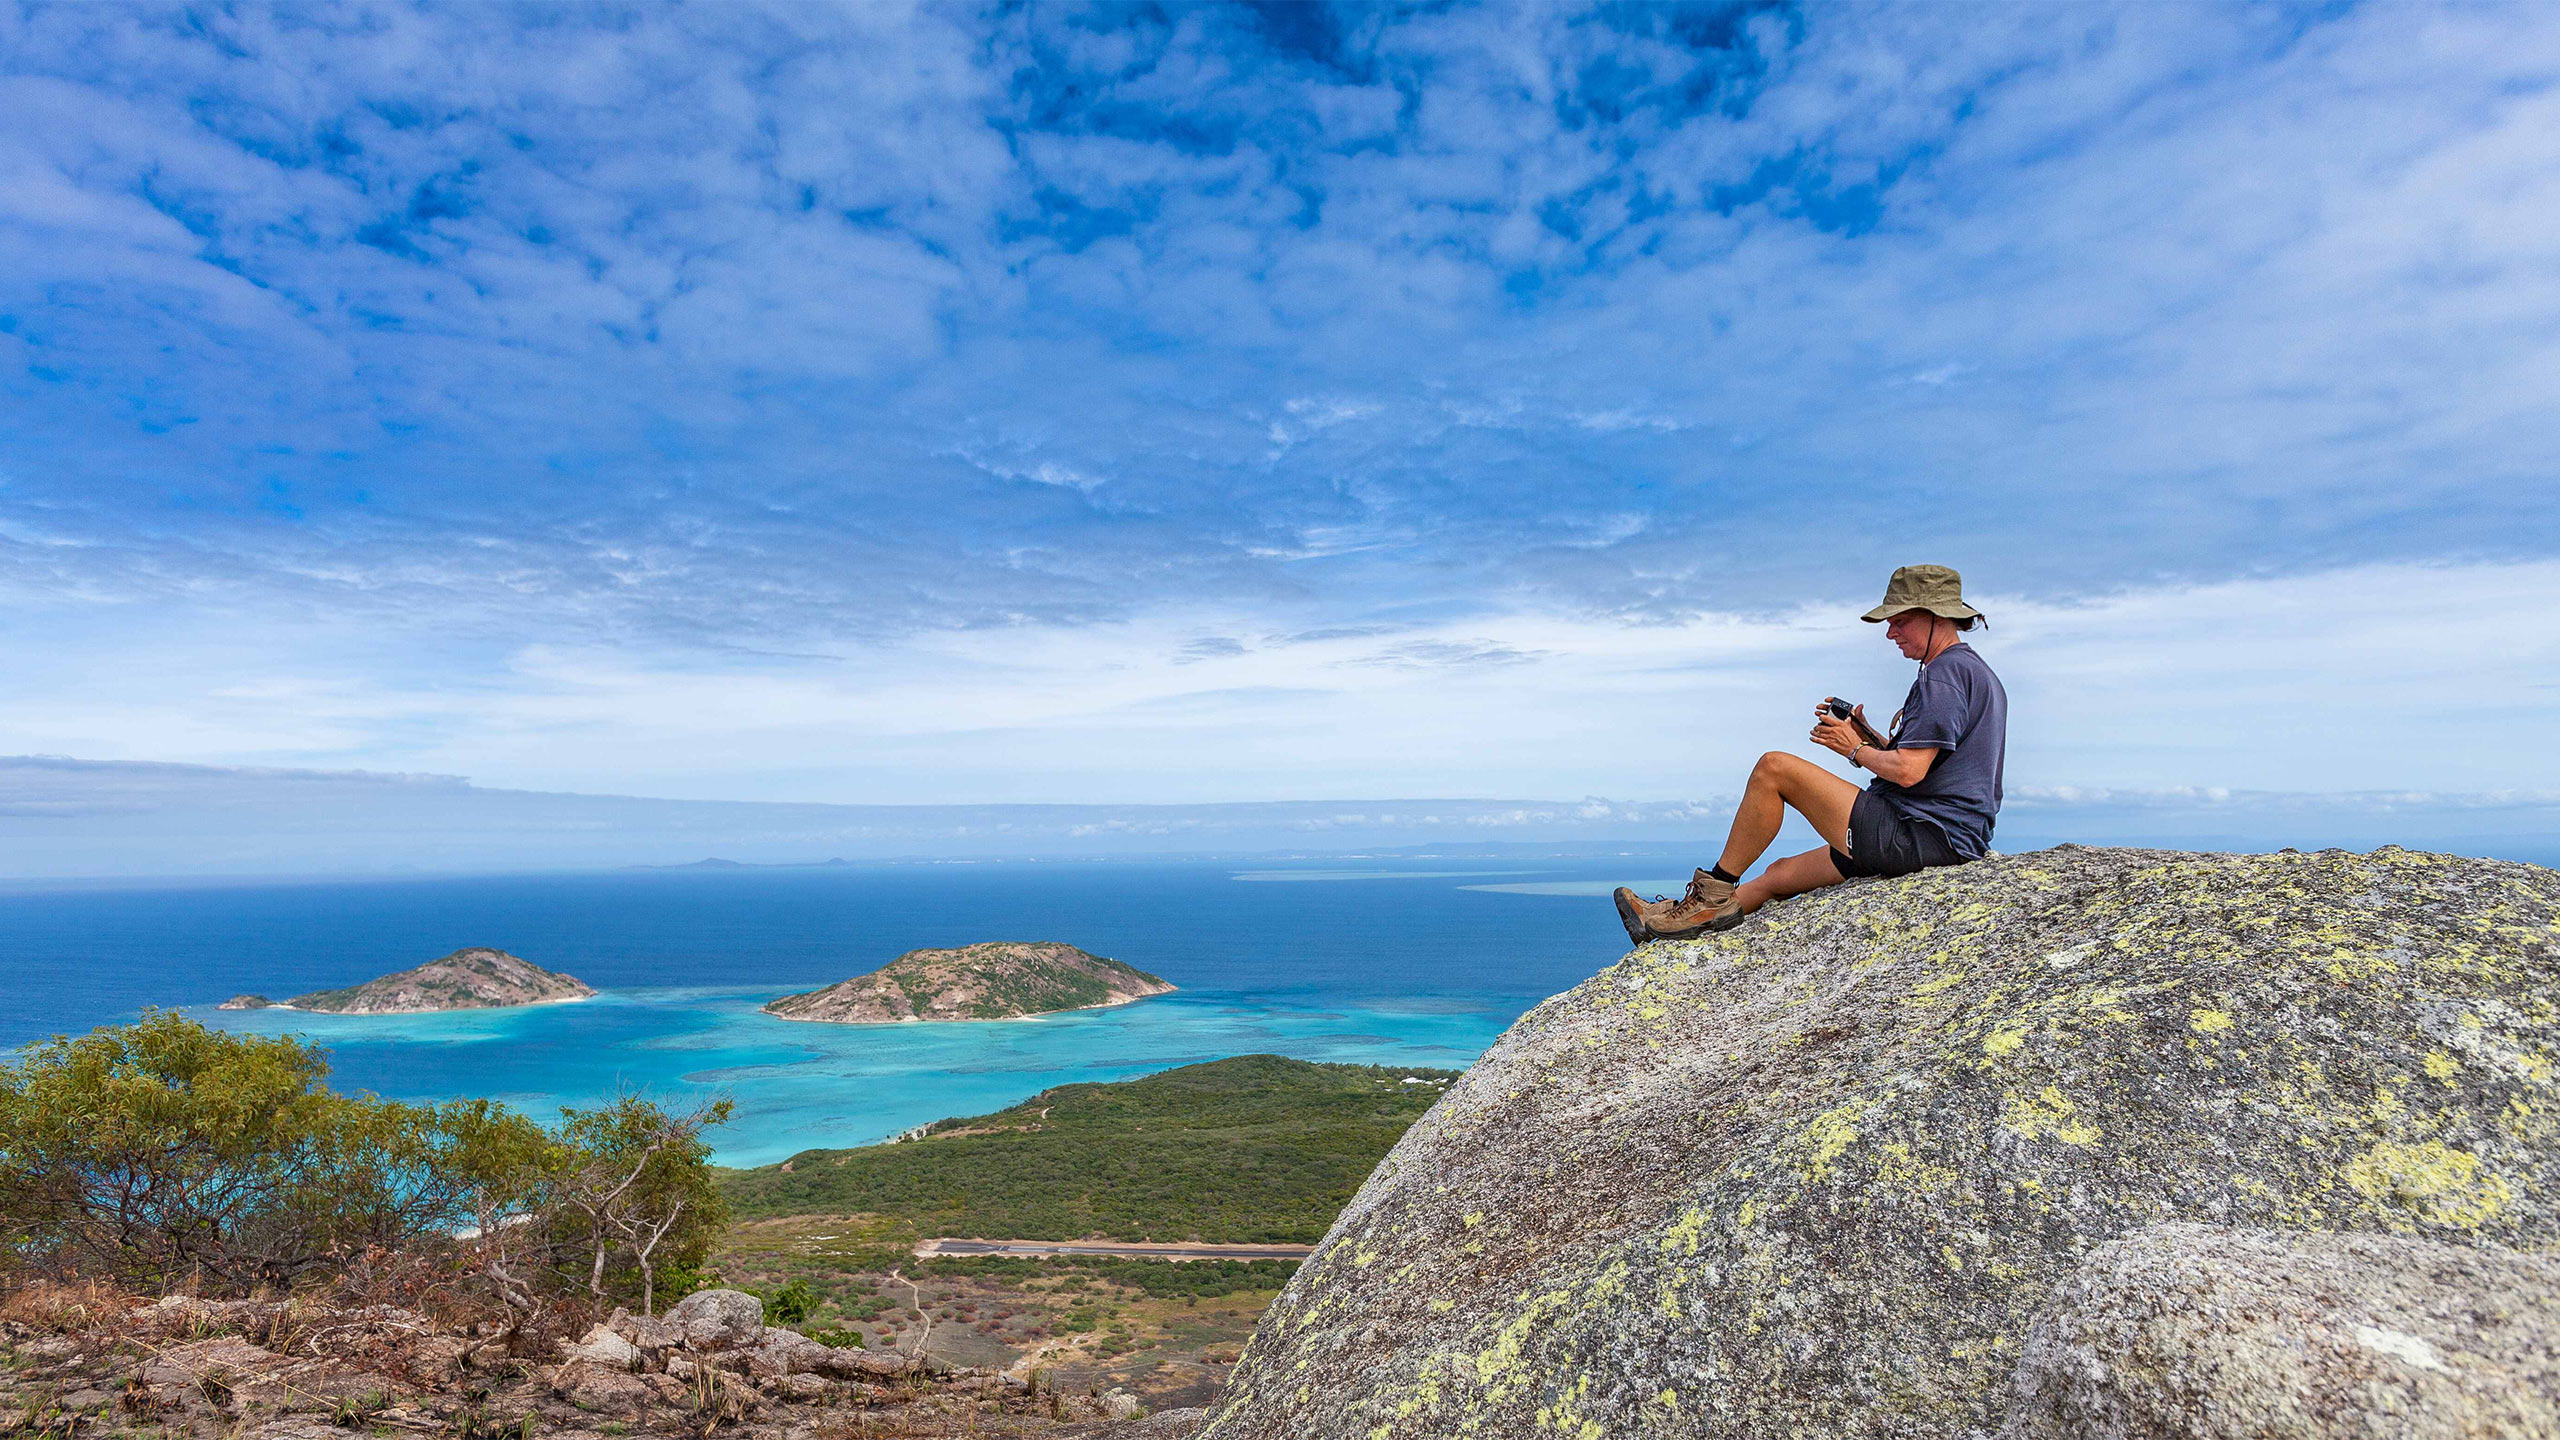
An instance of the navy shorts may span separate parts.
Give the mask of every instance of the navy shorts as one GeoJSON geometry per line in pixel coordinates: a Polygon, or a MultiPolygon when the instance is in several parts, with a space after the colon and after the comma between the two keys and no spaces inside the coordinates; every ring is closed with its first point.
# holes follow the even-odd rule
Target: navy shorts
{"type": "Polygon", "coordinates": [[[1832,861],[1844,878],[1906,875],[1925,868],[1963,863],[1965,858],[1956,852],[1938,826],[1905,816],[1871,792],[1861,791],[1854,801],[1849,823],[1850,850],[1845,853],[1835,846],[1830,852],[1832,861]]]}

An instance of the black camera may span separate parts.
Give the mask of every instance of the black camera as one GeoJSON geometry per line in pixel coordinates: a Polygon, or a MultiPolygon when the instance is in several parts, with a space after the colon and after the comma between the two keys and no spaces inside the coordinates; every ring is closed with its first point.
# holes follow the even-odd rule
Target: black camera
{"type": "Polygon", "coordinates": [[[1888,741],[1870,725],[1855,714],[1856,707],[1851,703],[1836,697],[1826,697],[1822,705],[1833,718],[1851,723],[1864,742],[1879,749],[1887,748],[1888,741]]]}

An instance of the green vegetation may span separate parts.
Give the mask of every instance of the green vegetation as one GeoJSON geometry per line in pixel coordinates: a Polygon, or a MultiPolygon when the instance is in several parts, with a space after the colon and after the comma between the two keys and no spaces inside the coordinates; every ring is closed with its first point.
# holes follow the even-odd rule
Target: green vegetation
{"type": "Polygon", "coordinates": [[[1062,942],[984,942],[956,948],[910,950],[876,970],[811,992],[775,998],[764,1011],[788,1019],[840,1023],[880,1023],[911,1020],[954,1021],[1003,1019],[1123,1003],[1174,989],[1168,982],[1119,961],[1093,955],[1062,942]]]}
{"type": "Polygon", "coordinates": [[[763,1297],[764,1318],[767,1325],[799,1325],[809,1320],[819,1305],[819,1298],[806,1278],[794,1278],[773,1294],[763,1297]]]}
{"type": "MultiPolygon", "coordinates": [[[[1073,1010],[1109,1004],[1131,986],[1163,986],[1161,978],[1114,960],[1088,956],[1089,962],[1099,973],[1087,973],[1064,966],[1019,962],[1009,968],[989,967],[979,978],[986,991],[971,1007],[972,1018],[990,1019],[1073,1010]]],[[[897,973],[893,967],[890,974],[919,1012],[929,1008],[938,985],[922,976],[897,973]]]]}
{"type": "Polygon", "coordinates": [[[725,1106],[674,1117],[637,1098],[564,1116],[551,1130],[486,1100],[417,1106],[329,1091],[320,1050],[295,1039],[223,1034],[174,1014],[150,1013],[138,1022],[33,1046],[0,1068],[0,1270],[104,1275],[152,1289],[182,1275],[232,1292],[299,1284],[389,1254],[450,1266],[521,1311],[570,1288],[650,1302],[655,1287],[684,1288],[725,1224],[725,1207],[710,1182],[702,1130],[726,1117],[725,1106]]]}
{"type": "Polygon", "coordinates": [[[721,1172],[720,1187],[741,1216],[870,1215],[889,1221],[874,1242],[901,1245],[929,1236],[1224,1243],[1313,1243],[1409,1125],[1435,1101],[1455,1072],[1314,1064],[1263,1054],[1189,1066],[1128,1082],[1063,1085],[993,1115],[939,1122],[920,1140],[846,1150],[807,1150],[781,1166],[721,1172]],[[1411,1075],[1434,1083],[1404,1084],[1411,1075]]]}

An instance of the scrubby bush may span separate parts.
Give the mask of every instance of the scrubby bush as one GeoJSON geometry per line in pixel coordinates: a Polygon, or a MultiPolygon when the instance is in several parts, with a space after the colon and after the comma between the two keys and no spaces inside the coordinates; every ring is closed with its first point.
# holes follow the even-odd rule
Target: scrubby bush
{"type": "Polygon", "coordinates": [[[726,1117],[725,1105],[675,1116],[633,1097],[595,1111],[568,1111],[551,1131],[487,1100],[417,1105],[329,1091],[321,1052],[302,1040],[221,1033],[171,1013],[148,1013],[140,1021],[29,1047],[0,1068],[0,1271],[86,1273],[153,1290],[182,1280],[213,1292],[293,1286],[398,1256],[429,1257],[529,1310],[541,1294],[576,1285],[599,1297],[634,1291],[648,1304],[658,1278],[699,1265],[726,1214],[709,1181],[702,1130],[726,1117]]]}
{"type": "Polygon", "coordinates": [[[764,1314],[767,1325],[798,1325],[808,1320],[818,1307],[818,1297],[805,1278],[795,1277],[772,1295],[764,1298],[764,1314]]]}

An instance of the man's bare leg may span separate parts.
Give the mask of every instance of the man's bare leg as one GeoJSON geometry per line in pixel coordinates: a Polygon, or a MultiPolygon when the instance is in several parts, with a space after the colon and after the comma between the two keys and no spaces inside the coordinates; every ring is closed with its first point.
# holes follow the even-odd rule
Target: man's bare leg
{"type": "Polygon", "coordinates": [[[1772,863],[1757,877],[1736,889],[1735,899],[1744,914],[1751,913],[1770,901],[1841,883],[1846,879],[1837,868],[1829,848],[1825,847],[1783,858],[1772,863]]]}
{"type": "MultiPolygon", "coordinates": [[[[1801,757],[1783,752],[1764,753],[1752,770],[1718,865],[1727,874],[1740,876],[1759,858],[1778,835],[1787,808],[1795,808],[1830,845],[1846,849],[1850,811],[1859,792],[1854,784],[1801,757]]],[[[1836,869],[1825,883],[1839,883],[1836,869]]]]}
{"type": "MultiPolygon", "coordinates": [[[[1847,848],[1849,815],[1859,792],[1856,786],[1797,756],[1771,751],[1755,763],[1718,865],[1727,874],[1739,876],[1762,855],[1778,833],[1787,808],[1795,808],[1829,844],[1847,848]]],[[[1700,870],[1681,901],[1647,903],[1622,886],[1612,898],[1632,942],[1640,943],[1649,938],[1679,938],[1729,928],[1768,900],[1842,881],[1826,850],[1782,860],[1749,886],[1736,886],[1700,870]]]]}

